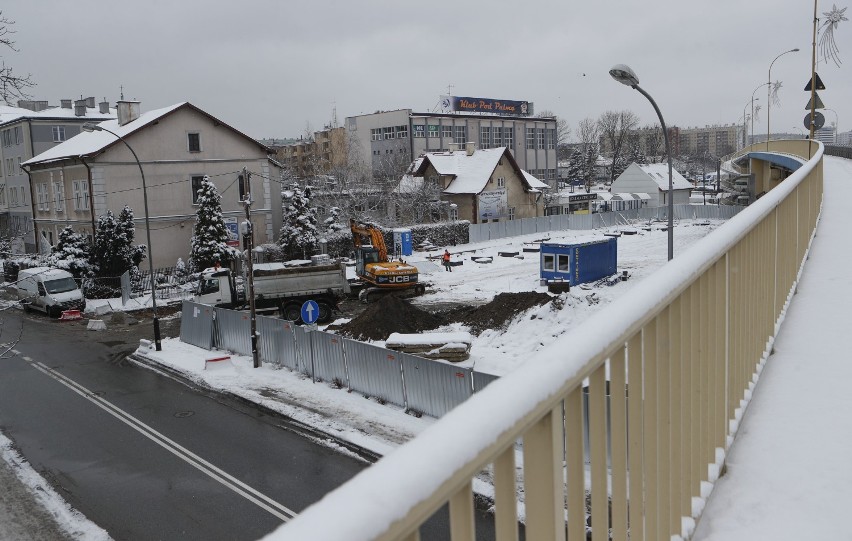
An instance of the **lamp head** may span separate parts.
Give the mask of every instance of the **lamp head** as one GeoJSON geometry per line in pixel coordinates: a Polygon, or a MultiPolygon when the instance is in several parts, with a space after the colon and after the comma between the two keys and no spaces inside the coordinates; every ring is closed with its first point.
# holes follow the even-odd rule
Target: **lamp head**
{"type": "Polygon", "coordinates": [[[629,66],[622,64],[618,64],[609,70],[609,74],[617,81],[628,86],[634,87],[638,85],[639,81],[638,77],[635,73],[629,66]]]}
{"type": "Polygon", "coordinates": [[[99,126],[98,125],[93,123],[87,122],[88,123],[84,123],[81,127],[82,130],[88,132],[101,131],[104,129],[99,126]]]}

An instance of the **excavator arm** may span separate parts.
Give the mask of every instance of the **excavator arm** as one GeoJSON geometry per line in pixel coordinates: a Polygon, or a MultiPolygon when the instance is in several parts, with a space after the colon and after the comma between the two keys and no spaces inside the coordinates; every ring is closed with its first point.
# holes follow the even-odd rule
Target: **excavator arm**
{"type": "Polygon", "coordinates": [[[382,234],[379,229],[372,225],[358,222],[353,217],[350,221],[350,227],[353,237],[353,242],[356,248],[362,247],[362,237],[366,237],[370,239],[372,246],[377,250],[379,262],[389,262],[387,248],[382,234]]]}

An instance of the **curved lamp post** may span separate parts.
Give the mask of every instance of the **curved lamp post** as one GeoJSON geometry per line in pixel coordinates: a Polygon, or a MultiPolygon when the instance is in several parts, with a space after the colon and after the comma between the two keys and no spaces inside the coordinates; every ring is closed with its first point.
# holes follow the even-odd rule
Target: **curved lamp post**
{"type": "Polygon", "coordinates": [[[753,104],[754,98],[751,100],[746,102],[744,106],[744,110],[742,116],[744,124],[744,133],[743,148],[747,147],[748,135],[748,123],[751,119],[752,127],[752,138],[753,136],[753,115],[754,117],[753,108],[753,104]],[[749,107],[750,103],[752,106],[752,112],[750,116],[746,111],[749,107]]]}
{"type": "MultiPolygon", "coordinates": [[[[761,98],[755,97],[755,93],[763,86],[765,86],[769,83],[762,83],[753,91],[751,103],[751,129],[752,139],[754,138],[754,101],[757,101],[761,98]]],[[[755,142],[752,140],[752,144],[755,142]]]]}
{"type": "Polygon", "coordinates": [[[609,70],[609,74],[617,81],[630,87],[638,91],[650,101],[658,116],[664,136],[668,165],[669,192],[668,197],[668,260],[673,260],[673,216],[674,206],[673,201],[674,193],[673,188],[672,165],[672,159],[669,138],[664,120],[661,112],[656,103],[650,95],[640,87],[638,77],[631,68],[623,64],[618,64],[609,70]]]}
{"type": "Polygon", "coordinates": [[[771,91],[772,87],[771,82],[771,72],[772,66],[776,60],[782,56],[789,53],[794,52],[798,52],[799,48],[795,48],[784,52],[775,57],[770,64],[768,72],[768,78],[767,103],[766,107],[767,111],[767,135],[766,148],[769,152],[770,126],[770,117],[771,95],[771,91]]]}
{"type": "Polygon", "coordinates": [[[89,132],[100,131],[104,131],[111,134],[121,141],[126,146],[133,156],[139,168],[142,181],[144,207],[145,215],[145,225],[146,229],[149,269],[151,280],[152,298],[153,320],[154,339],[156,351],[161,351],[161,338],[159,322],[157,313],[156,294],[156,281],[153,267],[148,204],[147,191],[145,178],[141,163],[133,149],[122,136],[110,130],[93,123],[85,123],[82,127],[83,130],[89,132]]]}

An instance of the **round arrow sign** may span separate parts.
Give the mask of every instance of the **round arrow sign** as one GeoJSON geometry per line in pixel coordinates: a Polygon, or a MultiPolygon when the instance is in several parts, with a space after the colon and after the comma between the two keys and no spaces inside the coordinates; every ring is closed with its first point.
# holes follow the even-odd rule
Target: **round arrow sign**
{"type": "MultiPolygon", "coordinates": [[[[820,129],[824,126],[825,122],[825,118],[823,114],[819,112],[814,112],[813,123],[814,129],[820,129]]],[[[804,126],[807,130],[811,128],[811,116],[809,112],[804,118],[804,126]]]]}

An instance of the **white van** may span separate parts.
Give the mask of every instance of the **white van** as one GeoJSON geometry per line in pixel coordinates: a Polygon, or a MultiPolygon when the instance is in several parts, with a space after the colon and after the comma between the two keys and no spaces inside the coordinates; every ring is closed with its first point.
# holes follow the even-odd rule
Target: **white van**
{"type": "Polygon", "coordinates": [[[18,298],[25,310],[36,309],[44,312],[52,317],[59,317],[64,310],[78,309],[82,311],[85,307],[85,300],[82,293],[72,275],[64,270],[46,267],[35,267],[19,270],[17,284],[18,298]]]}

